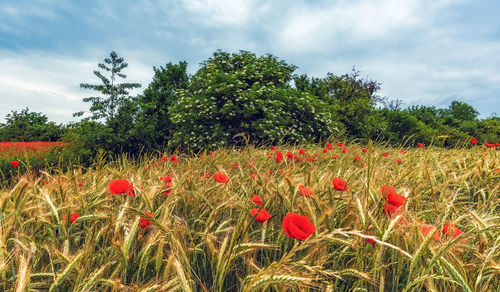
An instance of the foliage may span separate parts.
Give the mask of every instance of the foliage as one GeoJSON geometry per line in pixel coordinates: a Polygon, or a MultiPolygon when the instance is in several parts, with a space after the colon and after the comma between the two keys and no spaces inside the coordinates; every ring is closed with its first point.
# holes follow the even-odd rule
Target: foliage
{"type": "Polygon", "coordinates": [[[34,112],[30,112],[27,107],[19,112],[13,111],[6,116],[6,124],[0,124],[0,141],[23,141],[27,142],[32,141],[56,141],[63,135],[64,131],[62,125],[57,125],[53,122],[48,122],[48,117],[40,113],[34,112]]]}
{"type": "Polygon", "coordinates": [[[297,90],[306,91],[329,103],[335,111],[335,115],[338,116],[349,137],[354,138],[368,139],[378,137],[385,129],[386,125],[380,113],[374,109],[376,102],[380,100],[377,94],[380,88],[380,84],[375,81],[363,79],[359,77],[359,72],[354,69],[351,73],[338,76],[329,72],[325,78],[308,78],[307,75],[296,76],[294,80],[297,90]]]}
{"type": "Polygon", "coordinates": [[[203,65],[192,78],[187,90],[179,90],[178,102],[170,108],[171,120],[175,129],[168,146],[175,147],[180,146],[196,150],[206,148],[212,149],[225,145],[237,144],[236,135],[247,137],[251,143],[275,142],[282,140],[292,142],[309,140],[313,141],[330,136],[337,131],[337,123],[328,104],[310,94],[304,93],[290,87],[289,82],[296,67],[286,63],[269,54],[259,57],[252,53],[244,51],[234,54],[218,51],[209,59],[201,64],[203,65]]]}
{"type": "Polygon", "coordinates": [[[143,94],[138,97],[138,102],[140,111],[137,116],[137,120],[134,129],[134,136],[141,144],[147,150],[151,151],[166,146],[173,130],[169,110],[177,101],[177,92],[181,89],[187,89],[189,82],[189,77],[187,73],[187,62],[180,62],[177,64],[167,63],[165,67],[153,68],[155,73],[153,80],[145,90],[143,94]]]}

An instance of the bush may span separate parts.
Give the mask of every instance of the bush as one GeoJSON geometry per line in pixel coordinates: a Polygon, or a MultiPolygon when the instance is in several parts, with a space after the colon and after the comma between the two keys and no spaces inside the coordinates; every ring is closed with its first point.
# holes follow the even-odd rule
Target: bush
{"type": "Polygon", "coordinates": [[[187,89],[178,91],[178,101],[170,110],[171,119],[175,130],[168,146],[184,147],[196,150],[238,144],[234,137],[239,134],[249,137],[249,141],[254,144],[284,140],[290,142],[311,141],[330,136],[339,129],[331,107],[325,102],[309,94],[290,87],[289,82],[296,67],[288,64],[271,55],[259,56],[242,50],[238,55],[217,51],[214,56],[202,64],[202,68],[194,75],[187,89]]]}

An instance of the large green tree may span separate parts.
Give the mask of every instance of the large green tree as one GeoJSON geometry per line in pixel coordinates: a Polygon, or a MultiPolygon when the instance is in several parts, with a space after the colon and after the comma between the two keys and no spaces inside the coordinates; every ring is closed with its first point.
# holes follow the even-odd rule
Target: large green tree
{"type": "MultiPolygon", "coordinates": [[[[98,92],[103,96],[93,96],[84,98],[83,101],[92,103],[89,110],[92,116],[88,117],[92,120],[100,120],[104,119],[107,122],[114,119],[119,107],[124,104],[124,101],[128,98],[129,90],[141,87],[141,84],[137,83],[118,83],[118,78],[125,79],[126,75],[121,72],[128,67],[128,63],[126,63],[122,57],[118,57],[117,53],[112,51],[109,57],[104,59],[104,63],[98,63],[98,67],[105,72],[103,73],[97,69],[93,73],[101,80],[102,84],[94,84],[84,83],[80,84],[81,88],[93,90],[98,92]]],[[[73,116],[82,116],[84,111],[76,113],[73,116]]]]}

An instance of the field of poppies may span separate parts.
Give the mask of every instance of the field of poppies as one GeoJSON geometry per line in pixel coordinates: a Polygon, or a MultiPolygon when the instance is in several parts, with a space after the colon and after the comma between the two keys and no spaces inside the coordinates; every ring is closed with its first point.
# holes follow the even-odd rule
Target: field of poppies
{"type": "Polygon", "coordinates": [[[396,148],[333,141],[324,145],[279,146],[268,149],[248,147],[241,149],[221,149],[194,156],[172,153],[135,159],[124,156],[112,162],[99,155],[90,168],[75,166],[68,171],[43,172],[36,176],[28,172],[17,177],[15,183],[2,189],[0,195],[0,290],[71,291],[385,291],[496,291],[500,285],[500,158],[495,146],[473,145],[455,149],[445,149],[424,145],[396,148]]]}

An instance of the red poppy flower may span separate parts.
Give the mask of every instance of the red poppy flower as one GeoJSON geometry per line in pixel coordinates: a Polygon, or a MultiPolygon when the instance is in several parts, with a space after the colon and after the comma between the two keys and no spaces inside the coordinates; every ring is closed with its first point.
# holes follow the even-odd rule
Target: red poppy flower
{"type": "Polygon", "coordinates": [[[274,171],[270,170],[267,172],[271,175],[274,173],[272,172],[274,171]]]}
{"type": "Polygon", "coordinates": [[[16,167],[19,165],[19,162],[15,160],[10,162],[11,166],[15,168],[16,167]]]}
{"type": "Polygon", "coordinates": [[[328,151],[327,147],[326,149],[325,147],[323,150],[323,153],[327,153],[328,151]]]}
{"type": "Polygon", "coordinates": [[[360,156],[358,155],[354,155],[354,159],[355,161],[360,160],[360,156]]]}
{"type": "Polygon", "coordinates": [[[477,139],[473,137],[472,136],[470,140],[473,145],[476,145],[477,143],[477,139]]]}
{"type": "Polygon", "coordinates": [[[253,161],[249,161],[248,164],[248,166],[256,166],[256,163],[253,161]]]}
{"type": "Polygon", "coordinates": [[[82,188],[86,185],[85,184],[84,182],[80,182],[78,186],[81,188],[82,188]]]}
{"type": "Polygon", "coordinates": [[[294,158],[294,157],[293,153],[289,152],[287,152],[287,155],[286,155],[289,160],[290,158],[290,160],[294,158]]]}
{"type": "Polygon", "coordinates": [[[329,150],[333,150],[333,147],[331,143],[329,141],[328,143],[327,141],[326,146],[329,150]]]}
{"type": "Polygon", "coordinates": [[[365,238],[365,245],[368,244],[372,244],[370,245],[374,246],[376,245],[376,241],[370,238],[365,238]]]}
{"type": "Polygon", "coordinates": [[[336,177],[332,179],[332,181],[334,188],[338,191],[346,191],[350,188],[349,187],[343,179],[336,177]]]}
{"type": "Polygon", "coordinates": [[[362,148],[362,152],[366,153],[368,150],[364,148],[362,148]]]}
{"type": "Polygon", "coordinates": [[[344,148],[345,146],[340,142],[338,142],[337,145],[339,147],[344,148]]]}
{"type": "Polygon", "coordinates": [[[304,196],[307,197],[309,197],[314,196],[314,192],[307,188],[303,185],[299,185],[299,193],[304,196]]]}
{"type": "Polygon", "coordinates": [[[48,179],[46,180],[45,180],[44,184],[46,185],[50,183],[51,181],[52,180],[48,179]]]}
{"type": "Polygon", "coordinates": [[[394,192],[394,187],[390,186],[384,186],[386,185],[382,186],[382,194],[383,196],[389,203],[394,205],[398,207],[403,206],[406,200],[406,197],[403,196],[394,192]]]}
{"type": "Polygon", "coordinates": [[[70,223],[72,224],[76,219],[80,217],[77,213],[72,213],[72,215],[70,217],[70,223]]]}
{"type": "Polygon", "coordinates": [[[305,155],[305,149],[301,148],[300,150],[299,148],[299,155],[305,155]]]}
{"type": "Polygon", "coordinates": [[[277,162],[281,162],[281,161],[283,157],[283,155],[280,151],[276,150],[275,155],[275,161],[277,162]]]}
{"type": "MultiPolygon", "coordinates": [[[[139,225],[140,227],[145,229],[150,225],[150,221],[142,217],[140,217],[139,221],[139,225]]],[[[147,218],[149,219],[153,217],[153,214],[149,212],[147,212],[146,214],[145,212],[145,217],[149,217],[147,218]]]]}
{"type": "Polygon", "coordinates": [[[251,175],[251,177],[254,181],[256,179],[257,175],[256,171],[255,173],[254,171],[251,175]]]}
{"type": "Polygon", "coordinates": [[[259,196],[255,194],[250,198],[249,199],[249,200],[256,204],[260,206],[262,206],[262,202],[263,203],[260,196],[259,196]]]}
{"type": "Polygon", "coordinates": [[[500,143],[496,143],[495,146],[496,147],[500,147],[500,143]]]}
{"type": "Polygon", "coordinates": [[[178,162],[178,158],[175,156],[171,156],[170,159],[171,162],[177,163],[178,162]]]}
{"type": "Polygon", "coordinates": [[[384,157],[388,157],[389,155],[389,153],[384,153],[382,154],[384,157]]]}
{"type": "Polygon", "coordinates": [[[134,198],[135,197],[135,193],[133,187],[133,183],[131,183],[127,180],[125,179],[122,179],[118,180],[113,180],[108,184],[109,192],[112,194],[126,194],[134,198]]]}
{"type": "MultiPolygon", "coordinates": [[[[456,238],[461,235],[465,233],[453,224],[449,222],[446,222],[442,230],[443,234],[447,235],[448,236],[453,236],[453,238],[456,238]]],[[[462,238],[462,242],[466,243],[466,242],[465,238],[462,238]]]]}
{"type": "Polygon", "coordinates": [[[283,219],[282,225],[285,233],[288,237],[303,240],[307,239],[311,235],[316,231],[316,227],[315,227],[307,216],[300,215],[293,212],[289,212],[283,219]]]}
{"type": "Polygon", "coordinates": [[[166,196],[170,194],[171,194],[173,188],[172,185],[171,185],[168,183],[164,184],[163,186],[165,189],[162,194],[164,195],[162,196],[166,196]]]}
{"type": "Polygon", "coordinates": [[[228,176],[225,174],[221,172],[218,172],[214,174],[213,177],[217,182],[223,183],[227,183],[228,179],[228,176]]]}
{"type": "Polygon", "coordinates": [[[360,168],[364,168],[364,164],[362,164],[361,163],[360,168]]]}
{"type": "MultiPolygon", "coordinates": [[[[417,221],[417,224],[418,228],[422,234],[422,235],[426,237],[430,233],[433,228],[433,226],[427,223],[423,222],[417,221]]],[[[433,240],[435,241],[439,241],[441,238],[439,232],[440,231],[436,231],[433,236],[433,240]]]]}
{"type": "Polygon", "coordinates": [[[396,161],[399,165],[400,164],[402,163],[402,159],[398,159],[400,158],[396,159],[396,161]]]}
{"type": "Polygon", "coordinates": [[[261,208],[259,212],[259,208],[253,208],[252,207],[251,212],[252,217],[255,217],[255,220],[258,222],[264,222],[268,220],[273,216],[269,214],[267,210],[261,208]],[[258,211],[258,215],[257,213],[258,211]]]}
{"type": "Polygon", "coordinates": [[[233,163],[233,167],[238,168],[240,167],[238,163],[233,163]]]}
{"type": "Polygon", "coordinates": [[[333,160],[334,159],[337,159],[338,157],[338,156],[334,154],[335,155],[332,155],[333,160]]]}
{"type": "Polygon", "coordinates": [[[161,159],[161,162],[165,162],[167,159],[166,155],[165,157],[164,155],[161,159]]]}
{"type": "Polygon", "coordinates": [[[408,152],[405,150],[401,150],[400,153],[405,154],[408,152]]]}
{"type": "Polygon", "coordinates": [[[404,214],[404,203],[407,199],[403,196],[394,192],[394,187],[388,186],[382,186],[382,193],[383,197],[387,200],[387,203],[383,206],[383,210],[386,215],[391,216],[395,215],[404,214]]]}
{"type": "Polygon", "coordinates": [[[347,148],[343,148],[342,151],[343,153],[347,153],[348,151],[348,149],[347,148]]]}
{"type": "Polygon", "coordinates": [[[424,148],[424,144],[422,143],[417,143],[418,147],[422,148],[423,146],[424,148]]]}

